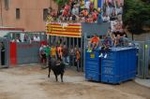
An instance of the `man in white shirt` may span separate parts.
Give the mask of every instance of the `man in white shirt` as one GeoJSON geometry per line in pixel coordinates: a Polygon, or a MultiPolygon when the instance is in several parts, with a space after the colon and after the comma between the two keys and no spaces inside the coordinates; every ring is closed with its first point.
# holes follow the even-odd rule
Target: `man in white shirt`
{"type": "Polygon", "coordinates": [[[103,22],[110,22],[110,17],[109,16],[105,14],[103,17],[103,22]]]}
{"type": "Polygon", "coordinates": [[[85,8],[89,9],[87,10],[90,11],[90,2],[91,4],[90,0],[87,0],[85,3],[85,8]]]}
{"type": "Polygon", "coordinates": [[[40,37],[37,35],[36,34],[33,38],[33,41],[40,41],[40,37]]]}
{"type": "Polygon", "coordinates": [[[74,6],[71,12],[72,12],[73,15],[79,15],[79,8],[76,6],[78,5],[74,5],[74,6]]]}

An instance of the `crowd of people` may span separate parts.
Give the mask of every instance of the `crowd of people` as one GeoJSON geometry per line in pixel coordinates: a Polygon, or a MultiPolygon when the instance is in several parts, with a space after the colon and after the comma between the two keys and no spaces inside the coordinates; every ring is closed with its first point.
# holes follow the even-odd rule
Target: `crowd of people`
{"type": "Polygon", "coordinates": [[[106,58],[107,58],[107,53],[110,49],[110,47],[125,47],[134,46],[132,45],[131,44],[131,40],[129,40],[126,33],[125,32],[121,33],[123,32],[111,32],[111,29],[109,29],[107,35],[104,35],[100,40],[100,37],[98,35],[94,34],[92,38],[91,37],[88,43],[87,50],[87,52],[91,52],[96,49],[101,49],[102,53],[98,56],[101,57],[105,56],[103,57],[106,58]],[[102,54],[104,53],[105,55],[102,54]]]}
{"type": "Polygon", "coordinates": [[[46,38],[46,35],[34,34],[20,33],[17,35],[18,34],[14,34],[14,36],[9,37],[11,38],[11,42],[17,42],[18,43],[25,42],[29,43],[34,42],[39,42],[45,38],[46,38]],[[44,36],[45,36],[45,37],[44,38],[44,36]]]}
{"type": "Polygon", "coordinates": [[[51,8],[50,9],[48,17],[48,20],[52,21],[65,22],[82,22],[95,23],[108,22],[112,21],[116,19],[122,20],[123,6],[123,2],[119,2],[124,0],[104,0],[104,2],[103,7],[99,8],[95,8],[94,6],[94,2],[90,0],[69,0],[69,2],[68,2],[57,11],[51,8]]]}
{"type": "Polygon", "coordinates": [[[41,61],[44,65],[42,66],[46,66],[48,62],[51,58],[54,58],[61,61],[67,66],[73,66],[73,65],[77,66],[77,70],[78,72],[80,67],[81,67],[79,63],[80,63],[81,59],[81,52],[79,48],[78,47],[72,48],[74,47],[69,48],[64,44],[60,43],[56,45],[51,44],[49,45],[41,45],[40,49],[39,50],[39,55],[41,59],[41,61]]]}
{"type": "MultiPolygon", "coordinates": [[[[90,0],[69,0],[69,2],[68,2],[63,6],[62,7],[58,12],[54,12],[56,11],[52,9],[51,8],[49,16],[50,15],[52,19],[52,21],[63,22],[69,22],[67,23],[74,22],[79,22],[96,23],[100,23],[109,22],[110,24],[110,32],[115,35],[115,38],[118,35],[123,36],[123,35],[127,37],[126,33],[125,33],[122,20],[123,8],[124,0],[104,0],[103,5],[101,8],[95,8],[94,6],[94,2],[90,0]]],[[[98,32],[97,34],[99,34],[98,32]]]]}
{"type": "MultiPolygon", "coordinates": [[[[51,8],[50,9],[49,14],[47,18],[47,22],[51,22],[68,23],[79,23],[83,22],[90,23],[96,23],[101,24],[106,22],[110,23],[110,27],[106,36],[99,38],[99,33],[95,33],[93,37],[91,39],[88,44],[88,50],[86,51],[90,52],[94,49],[101,47],[102,53],[98,56],[100,57],[104,56],[105,59],[107,56],[107,52],[109,49],[109,47],[116,46],[114,47],[121,46],[128,46],[128,41],[127,36],[124,30],[123,25],[122,19],[123,9],[123,0],[104,0],[103,5],[101,8],[95,8],[94,6],[94,2],[90,0],[69,0],[68,2],[57,11],[51,8]],[[101,55],[104,53],[106,55],[101,55]]],[[[49,54],[45,54],[48,53],[45,51],[44,57],[45,63],[48,58],[46,58],[50,56],[61,60],[67,65],[74,65],[71,63],[73,59],[74,60],[75,60],[77,64],[78,64],[81,59],[81,54],[80,56],[81,50],[80,52],[79,48],[71,48],[69,49],[65,46],[67,45],[60,44],[58,45],[54,45],[43,47],[41,48],[48,48],[50,49],[49,54]]]]}
{"type": "MultiPolygon", "coordinates": [[[[50,12],[47,21],[61,22],[69,23],[73,22],[73,23],[77,22],[96,23],[103,23],[107,22],[110,23],[110,27],[107,34],[102,39],[104,40],[102,40],[97,36],[100,36],[95,34],[100,34],[98,33],[94,34],[94,35],[91,39],[88,44],[88,50],[86,51],[90,52],[101,45],[101,49],[105,51],[103,52],[107,52],[109,49],[109,47],[113,46],[117,47],[118,46],[127,46],[128,44],[128,40],[127,35],[124,30],[122,19],[123,9],[124,0],[104,0],[103,5],[101,8],[95,8],[94,6],[94,2],[91,0],[69,0],[69,2],[65,3],[65,5],[60,8],[57,13],[55,9],[50,8],[50,12]]],[[[107,56],[107,54],[105,54],[105,59],[107,56]]],[[[101,53],[100,58],[102,55],[101,53]]]]}

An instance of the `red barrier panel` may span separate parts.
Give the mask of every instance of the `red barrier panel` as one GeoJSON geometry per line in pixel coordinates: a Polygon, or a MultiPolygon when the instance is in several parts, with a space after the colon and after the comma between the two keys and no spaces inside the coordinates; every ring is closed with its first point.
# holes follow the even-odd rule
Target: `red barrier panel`
{"type": "Polygon", "coordinates": [[[17,46],[16,42],[10,42],[10,65],[16,65],[17,63],[17,46]]]}

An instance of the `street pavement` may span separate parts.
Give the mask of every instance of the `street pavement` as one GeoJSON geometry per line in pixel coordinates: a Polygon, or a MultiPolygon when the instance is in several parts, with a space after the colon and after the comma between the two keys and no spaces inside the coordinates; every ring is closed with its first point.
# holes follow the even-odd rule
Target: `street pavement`
{"type": "Polygon", "coordinates": [[[150,79],[145,79],[137,78],[136,77],[135,82],[143,86],[150,88],[150,79]]]}

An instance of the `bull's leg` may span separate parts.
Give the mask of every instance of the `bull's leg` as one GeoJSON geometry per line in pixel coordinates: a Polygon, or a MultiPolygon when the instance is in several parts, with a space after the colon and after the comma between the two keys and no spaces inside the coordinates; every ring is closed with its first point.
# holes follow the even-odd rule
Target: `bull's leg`
{"type": "Polygon", "coordinates": [[[48,70],[48,78],[50,78],[50,75],[51,69],[49,65],[48,70]]]}
{"type": "Polygon", "coordinates": [[[50,78],[51,66],[50,62],[50,58],[49,56],[48,65],[48,78],[50,78]]]}
{"type": "Polygon", "coordinates": [[[77,61],[77,70],[79,73],[79,61],[77,61]]]}
{"type": "Polygon", "coordinates": [[[61,82],[63,82],[63,73],[61,73],[60,77],[61,75],[61,82]]]}
{"type": "Polygon", "coordinates": [[[55,73],[56,83],[58,80],[57,75],[55,73]]]}

